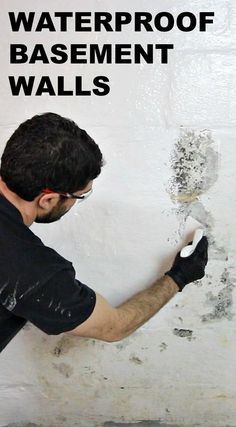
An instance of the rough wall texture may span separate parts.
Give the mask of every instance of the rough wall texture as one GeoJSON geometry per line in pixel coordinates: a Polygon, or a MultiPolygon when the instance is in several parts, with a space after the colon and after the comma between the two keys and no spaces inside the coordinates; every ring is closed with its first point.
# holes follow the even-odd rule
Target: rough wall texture
{"type": "Polygon", "coordinates": [[[116,10],[159,12],[166,9],[175,14],[187,10],[197,13],[201,11],[215,11],[215,21],[205,34],[195,31],[186,34],[176,31],[160,34],[143,33],[138,35],[129,30],[116,35],[103,32],[99,34],[50,34],[50,42],[85,43],[96,41],[102,43],[139,43],[168,42],[176,44],[168,65],[122,65],[92,66],[16,65],[14,71],[8,64],[9,43],[49,43],[48,33],[11,33],[7,15],[8,10],[19,11],[19,1],[1,1],[0,29],[2,33],[0,50],[2,75],[0,91],[1,116],[0,121],[2,150],[7,138],[18,123],[38,112],[53,111],[74,119],[92,135],[103,151],[107,164],[96,185],[93,197],[82,206],[75,207],[59,224],[33,226],[33,230],[47,243],[73,262],[80,279],[108,298],[111,303],[119,303],[148,284],[165,271],[186,235],[186,223],[190,216],[204,224],[211,243],[206,277],[188,288],[136,333],[119,343],[109,344],[66,336],[50,337],[28,324],[0,356],[0,425],[11,427],[66,427],[139,426],[178,427],[183,426],[236,427],[235,249],[236,245],[235,225],[236,203],[235,189],[236,67],[236,4],[234,0],[197,0],[177,2],[173,0],[155,0],[65,1],[35,2],[24,0],[21,10],[43,11],[116,10]],[[11,73],[42,75],[46,73],[65,75],[70,79],[81,71],[88,80],[101,73],[107,74],[112,82],[111,94],[103,98],[10,97],[6,76],[11,73]]]}

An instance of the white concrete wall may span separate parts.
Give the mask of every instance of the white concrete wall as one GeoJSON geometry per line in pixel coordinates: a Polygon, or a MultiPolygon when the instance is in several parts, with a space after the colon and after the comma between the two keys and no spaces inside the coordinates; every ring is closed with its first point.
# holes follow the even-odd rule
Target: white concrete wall
{"type": "Polygon", "coordinates": [[[235,224],[236,204],[235,187],[236,67],[236,4],[234,0],[162,0],[62,1],[2,0],[0,17],[1,39],[0,121],[2,150],[8,137],[20,122],[40,112],[53,111],[71,118],[88,131],[101,147],[107,164],[96,183],[93,197],[83,205],[76,207],[58,223],[31,227],[42,239],[74,263],[79,278],[116,304],[147,285],[166,270],[186,234],[186,219],[190,214],[205,225],[211,244],[206,278],[199,283],[189,286],[142,328],[122,342],[110,344],[65,336],[49,337],[31,325],[19,333],[2,354],[0,360],[0,426],[82,427],[130,425],[155,426],[198,426],[217,427],[236,426],[236,385],[235,280],[235,224]],[[73,33],[72,28],[66,33],[11,33],[7,13],[13,11],[104,11],[170,11],[175,15],[183,11],[215,11],[214,25],[209,25],[207,33],[182,33],[176,30],[169,33],[134,33],[130,28],[121,33],[73,33]],[[175,43],[175,49],[170,55],[169,64],[139,65],[9,65],[9,43],[18,43],[51,45],[59,41],[65,43],[175,43]],[[104,97],[11,97],[7,78],[9,74],[65,75],[69,83],[74,75],[84,75],[88,83],[97,75],[107,75],[111,82],[111,93],[104,97]]]}

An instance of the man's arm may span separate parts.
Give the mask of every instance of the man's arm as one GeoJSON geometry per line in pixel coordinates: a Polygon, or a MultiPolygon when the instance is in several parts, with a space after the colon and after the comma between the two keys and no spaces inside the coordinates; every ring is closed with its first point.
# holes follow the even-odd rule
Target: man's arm
{"type": "Polygon", "coordinates": [[[155,314],[178,292],[179,288],[171,278],[167,276],[164,276],[149,288],[140,292],[129,299],[119,306],[115,308],[110,305],[105,298],[98,294],[96,294],[96,303],[94,311],[86,321],[69,333],[83,337],[87,337],[94,338],[109,342],[119,341],[129,335],[151,318],[155,314]]]}
{"type": "Polygon", "coordinates": [[[203,237],[197,246],[193,254],[186,258],[181,258],[178,252],[172,267],[163,278],[159,279],[151,286],[145,290],[138,293],[116,308],[112,307],[101,295],[97,294],[96,299],[96,304],[93,312],[87,320],[73,330],[68,332],[78,336],[98,339],[109,342],[119,341],[129,335],[146,322],[164,306],[178,291],[182,291],[186,284],[190,283],[203,277],[205,273],[205,267],[207,263],[207,249],[208,245],[206,237],[203,237]]]}

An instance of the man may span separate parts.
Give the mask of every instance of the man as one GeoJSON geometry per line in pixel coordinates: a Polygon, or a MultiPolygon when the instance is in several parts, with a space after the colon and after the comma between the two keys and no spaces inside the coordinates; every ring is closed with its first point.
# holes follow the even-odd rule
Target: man
{"type": "Polygon", "coordinates": [[[0,352],[29,320],[47,334],[71,333],[83,337],[90,337],[110,342],[121,340],[146,322],[179,291],[187,284],[203,277],[207,259],[207,238],[203,237],[192,255],[187,258],[182,258],[178,254],[170,271],[145,290],[136,294],[118,307],[113,307],[101,296],[75,278],[75,272],[72,264],[52,249],[45,246],[39,238],[35,236],[29,228],[33,222],[47,223],[55,221],[69,211],[76,201],[85,199],[92,191],[93,180],[100,174],[103,161],[99,147],[89,136],[72,121],[52,113],[46,113],[32,118],[21,124],[8,141],[2,156],[0,186],[0,352]]]}

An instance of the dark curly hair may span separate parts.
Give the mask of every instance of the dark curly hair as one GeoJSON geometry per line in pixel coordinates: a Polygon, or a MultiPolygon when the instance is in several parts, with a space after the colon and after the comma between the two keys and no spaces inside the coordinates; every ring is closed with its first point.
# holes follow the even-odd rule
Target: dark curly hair
{"type": "Polygon", "coordinates": [[[87,185],[89,181],[94,179],[100,174],[103,163],[102,154],[98,146],[85,130],[81,129],[71,120],[50,112],[35,116],[21,124],[12,135],[8,141],[2,156],[1,161],[0,175],[11,191],[15,193],[23,199],[29,201],[33,201],[35,197],[39,195],[44,188],[50,188],[56,191],[73,193],[82,189],[87,185]]]}

